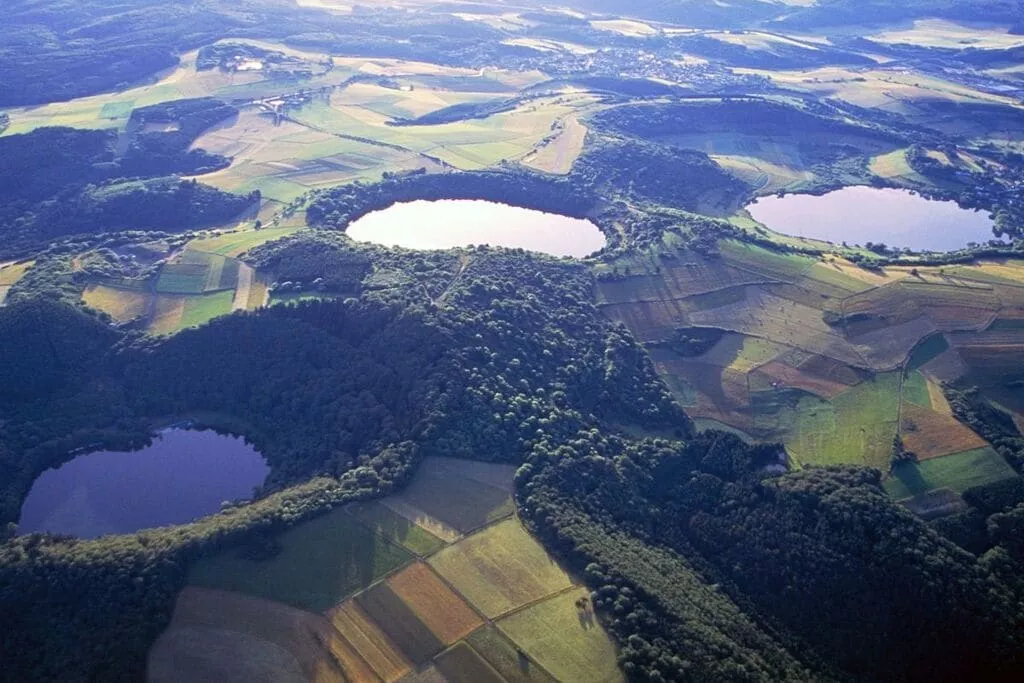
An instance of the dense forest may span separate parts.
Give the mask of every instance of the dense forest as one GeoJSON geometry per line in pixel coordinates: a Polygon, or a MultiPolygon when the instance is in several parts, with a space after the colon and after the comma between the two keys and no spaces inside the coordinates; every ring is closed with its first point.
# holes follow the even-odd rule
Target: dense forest
{"type": "Polygon", "coordinates": [[[3,238],[2,255],[19,255],[54,239],[70,235],[125,230],[180,230],[224,223],[245,211],[260,199],[258,193],[240,197],[195,182],[177,179],[177,175],[206,173],[227,166],[229,159],[189,147],[206,128],[237,114],[237,109],[217,100],[204,98],[134,109],[125,137],[124,151],[119,153],[119,135],[112,131],[41,128],[30,133],[0,137],[0,234],[3,238]]]}
{"type": "Polygon", "coordinates": [[[979,559],[953,545],[889,500],[881,488],[878,471],[850,468],[810,470],[780,477],[768,474],[765,467],[778,462],[778,449],[747,446],[728,434],[709,434],[683,442],[651,441],[632,443],[589,432],[561,444],[547,443],[536,446],[519,474],[521,509],[548,541],[589,578],[596,590],[596,607],[606,615],[625,648],[622,656],[626,670],[641,680],[843,680],[921,680],[1004,679],[1022,668],[1021,612],[1014,588],[991,567],[994,560],[1020,550],[1012,547],[979,559]],[[706,599],[693,600],[692,585],[703,586],[706,599]]]}
{"type": "MultiPolygon", "coordinates": [[[[83,312],[59,303],[27,300],[0,310],[0,379],[20,387],[0,400],[7,423],[0,439],[4,522],[14,521],[31,481],[44,469],[65,462],[76,447],[101,443],[121,446],[146,440],[149,418],[201,410],[229,415],[249,426],[245,432],[272,465],[262,501],[193,525],[131,537],[82,542],[59,538],[17,537],[0,548],[0,604],[13,637],[1,639],[5,680],[72,678],[110,680],[140,672],[147,646],[166,621],[186,564],[198,554],[291,523],[355,497],[386,492],[400,485],[423,453],[442,453],[516,461],[525,444],[543,432],[559,438],[605,419],[688,431],[688,423],[655,376],[647,356],[623,329],[609,325],[589,301],[590,277],[585,267],[522,252],[478,249],[456,282],[459,260],[444,252],[428,255],[376,248],[362,252],[375,268],[360,299],[310,302],[226,317],[163,341],[114,331],[83,312]],[[81,630],[91,633],[88,643],[67,639],[81,630]],[[84,580],[92,587],[85,595],[78,588],[84,580]]],[[[295,264],[316,253],[294,238],[259,257],[295,264]]],[[[322,261],[322,276],[329,277],[333,261],[322,261]]]]}
{"type": "Polygon", "coordinates": [[[624,328],[605,319],[591,303],[592,277],[584,266],[516,250],[475,249],[424,253],[358,245],[337,232],[305,233],[258,248],[249,259],[306,283],[320,278],[358,296],[299,303],[232,315],[171,338],[153,339],[113,330],[79,309],[31,299],[0,310],[0,382],[18,389],[0,398],[7,423],[0,439],[4,522],[14,521],[33,477],[85,444],[127,445],[145,442],[150,418],[201,411],[230,416],[267,458],[272,472],[259,500],[190,525],[92,541],[32,535],[13,538],[0,548],[0,604],[13,637],[3,638],[4,679],[115,680],[139,675],[148,645],[166,622],[189,563],[206,552],[268,534],[346,501],[384,493],[401,486],[425,453],[522,463],[515,480],[521,516],[591,585],[595,607],[622,646],[621,661],[631,680],[955,680],[969,674],[1007,675],[1021,672],[1019,507],[993,502],[1014,493],[979,492],[992,533],[984,548],[969,552],[888,499],[875,471],[847,467],[777,475],[786,455],[776,446],[751,447],[724,433],[697,434],[656,375],[647,355],[624,328]],[[659,439],[636,439],[623,429],[665,435],[659,439]]]}

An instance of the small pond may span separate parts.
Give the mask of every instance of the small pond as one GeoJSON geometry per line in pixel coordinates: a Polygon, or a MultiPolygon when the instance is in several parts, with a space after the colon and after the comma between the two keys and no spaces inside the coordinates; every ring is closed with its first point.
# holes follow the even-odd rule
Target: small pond
{"type": "Polygon", "coordinates": [[[481,200],[420,200],[393,204],[388,208],[370,213],[355,221],[348,227],[347,234],[356,240],[420,250],[432,250],[483,244],[536,251],[558,256],[584,257],[604,247],[607,241],[596,225],[587,220],[481,200]]]}
{"type": "Polygon", "coordinates": [[[994,238],[992,231],[993,222],[985,212],[962,209],[955,202],[930,200],[905,190],[852,186],[819,196],[795,194],[760,198],[746,208],[752,217],[777,233],[852,245],[870,242],[925,251],[949,251],[965,247],[968,242],[984,243],[994,238]]]}
{"type": "Polygon", "coordinates": [[[47,470],[35,481],[23,506],[18,531],[24,533],[47,531],[87,538],[116,533],[130,533],[146,528],[184,523],[218,511],[223,501],[251,497],[255,488],[263,483],[269,469],[261,455],[242,438],[205,430],[166,429],[157,435],[149,446],[134,452],[99,451],[79,456],[56,469],[47,470]]]}

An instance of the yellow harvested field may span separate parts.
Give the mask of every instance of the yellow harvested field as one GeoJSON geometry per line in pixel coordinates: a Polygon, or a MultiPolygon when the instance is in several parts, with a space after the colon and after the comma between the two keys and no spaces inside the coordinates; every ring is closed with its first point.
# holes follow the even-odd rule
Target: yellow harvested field
{"type": "Polygon", "coordinates": [[[100,284],[89,284],[82,294],[82,300],[87,306],[108,313],[116,322],[123,322],[137,318],[145,314],[147,310],[152,296],[144,291],[116,288],[100,284]]]}
{"type": "Polygon", "coordinates": [[[913,22],[913,27],[906,29],[886,31],[868,36],[872,41],[891,44],[906,44],[926,47],[960,49],[1009,49],[1024,46],[1024,36],[1011,34],[1006,28],[989,28],[971,27],[940,19],[921,19],[913,22]]]}
{"type": "Polygon", "coordinates": [[[869,171],[883,178],[892,179],[898,178],[913,182],[926,182],[925,178],[916,173],[910,166],[906,157],[907,149],[898,149],[872,158],[869,165],[869,171]]]}
{"type": "Polygon", "coordinates": [[[498,622],[498,627],[515,643],[560,681],[585,681],[589,683],[616,683],[625,679],[616,663],[616,647],[599,623],[590,606],[589,593],[584,587],[563,593],[514,614],[498,622]],[[586,600],[582,607],[576,604],[582,599],[586,600]]]}
{"type": "Polygon", "coordinates": [[[200,238],[188,243],[188,249],[192,250],[219,254],[230,257],[236,257],[262,244],[282,238],[294,233],[300,229],[296,226],[272,227],[259,230],[242,230],[222,233],[211,237],[200,238]]]}
{"type": "Polygon", "coordinates": [[[463,600],[444,584],[426,564],[416,562],[385,581],[391,589],[444,645],[449,645],[466,636],[483,624],[483,619],[463,600]]]}
{"type": "Polygon", "coordinates": [[[935,77],[909,71],[904,72],[878,69],[854,69],[843,67],[824,67],[810,70],[771,70],[740,68],[735,69],[735,73],[758,75],[768,78],[778,85],[819,95],[839,98],[857,106],[887,108],[901,110],[904,103],[925,99],[943,99],[956,102],[979,101],[1017,106],[1017,102],[1013,98],[989,93],[935,77]]]}
{"type": "Polygon", "coordinates": [[[754,50],[774,52],[779,46],[794,47],[812,50],[819,50],[820,48],[812,42],[799,40],[778,34],[755,31],[726,31],[724,32],[713,32],[706,34],[715,39],[730,44],[739,45],[754,50]]]}
{"type": "Polygon", "coordinates": [[[160,294],[156,298],[154,312],[147,331],[153,335],[171,334],[180,329],[188,297],[184,296],[160,294]]]}
{"type": "Polygon", "coordinates": [[[411,671],[412,665],[399,650],[354,600],[349,600],[328,612],[327,616],[334,627],[369,666],[381,680],[389,682],[397,680],[411,671]]]}
{"type": "Polygon", "coordinates": [[[250,301],[253,293],[252,291],[255,280],[255,270],[246,264],[240,262],[238,271],[237,286],[233,298],[231,307],[231,311],[244,310],[250,309],[250,301]]]}
{"type": "Polygon", "coordinates": [[[571,581],[567,573],[558,566],[539,543],[530,535],[518,520],[511,519],[492,526],[440,551],[428,559],[429,564],[479,610],[489,617],[493,618],[571,586],[571,581]]]}
{"type": "Polygon", "coordinates": [[[34,265],[35,261],[26,261],[4,264],[0,269],[0,286],[12,286],[18,282],[28,269],[34,265]]]}
{"type": "Polygon", "coordinates": [[[269,300],[269,285],[257,276],[253,281],[250,287],[249,297],[246,303],[246,310],[255,310],[263,307],[267,305],[269,300]]]}
{"type": "Polygon", "coordinates": [[[575,161],[582,152],[588,129],[574,116],[569,116],[558,123],[558,129],[553,138],[545,141],[531,154],[524,159],[523,163],[528,166],[542,171],[563,175],[569,173],[575,161]]]}
{"type": "Polygon", "coordinates": [[[645,37],[657,34],[658,30],[645,23],[633,20],[623,19],[611,19],[607,20],[599,20],[591,21],[590,24],[593,28],[600,30],[618,33],[633,37],[645,37]]]}
{"type": "Polygon", "coordinates": [[[948,416],[952,416],[952,408],[945,396],[940,383],[931,378],[926,377],[926,387],[928,392],[930,405],[932,409],[942,415],[948,416]]]}

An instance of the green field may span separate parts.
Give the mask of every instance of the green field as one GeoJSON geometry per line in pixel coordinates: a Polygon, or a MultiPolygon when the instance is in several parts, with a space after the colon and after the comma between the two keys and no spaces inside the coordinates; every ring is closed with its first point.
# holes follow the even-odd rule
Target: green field
{"type": "Polygon", "coordinates": [[[894,498],[903,499],[939,488],[948,488],[960,493],[972,487],[1017,476],[1011,467],[989,446],[965,452],[931,459],[918,463],[903,464],[896,467],[884,483],[885,490],[894,498]]]}
{"type": "Polygon", "coordinates": [[[167,294],[196,294],[234,288],[237,282],[238,262],[215,253],[209,253],[188,249],[166,264],[161,270],[157,283],[157,292],[167,294]]]}
{"type": "Polygon", "coordinates": [[[571,585],[570,577],[553,561],[544,549],[523,527],[519,521],[514,519],[502,522],[464,539],[432,556],[428,561],[433,568],[480,611],[492,618],[563,589],[571,585]]]}
{"type": "Polygon", "coordinates": [[[230,313],[234,296],[234,290],[225,290],[197,296],[188,297],[185,302],[183,312],[177,329],[184,329],[201,325],[217,317],[230,313]]]}
{"type": "Polygon", "coordinates": [[[484,659],[471,647],[461,641],[444,652],[437,658],[436,663],[437,670],[451,683],[505,683],[505,679],[484,659]]]}
{"type": "Polygon", "coordinates": [[[565,592],[514,614],[498,622],[498,627],[514,642],[532,656],[557,679],[563,681],[584,681],[598,683],[623,681],[623,675],[615,664],[616,648],[599,624],[590,608],[582,609],[575,604],[580,598],[590,596],[585,589],[580,588],[565,592]]]}
{"type": "Polygon", "coordinates": [[[411,561],[413,556],[368,529],[342,510],[335,511],[296,526],[277,537],[282,551],[270,559],[257,561],[242,557],[238,549],[231,549],[201,560],[190,573],[188,581],[193,585],[237,591],[316,611],[328,609],[350,594],[366,586],[387,573],[411,561]]]}
{"type": "Polygon", "coordinates": [[[285,237],[296,232],[299,228],[293,227],[279,227],[275,228],[265,228],[258,230],[249,230],[230,232],[210,237],[197,239],[189,243],[189,250],[212,253],[230,257],[236,257],[262,244],[285,237]]]}
{"type": "Polygon", "coordinates": [[[808,395],[801,397],[795,404],[789,403],[780,410],[778,436],[782,438],[789,451],[799,463],[817,465],[856,463],[887,469],[893,439],[896,434],[900,385],[899,373],[884,373],[838,394],[830,402],[808,395]]]}
{"type": "Polygon", "coordinates": [[[375,502],[352,506],[348,511],[358,520],[376,533],[420,556],[426,556],[444,547],[445,542],[388,508],[375,502]]]}

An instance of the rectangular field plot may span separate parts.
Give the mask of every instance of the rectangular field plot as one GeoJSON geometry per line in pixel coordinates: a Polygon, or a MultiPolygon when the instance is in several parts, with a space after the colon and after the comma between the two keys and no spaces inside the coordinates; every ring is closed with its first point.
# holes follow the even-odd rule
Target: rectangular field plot
{"type": "Polygon", "coordinates": [[[234,296],[234,291],[226,290],[195,296],[186,297],[182,314],[178,324],[178,329],[182,329],[202,325],[214,318],[231,312],[234,296]]]}
{"type": "Polygon", "coordinates": [[[410,671],[412,665],[389,638],[380,629],[354,600],[350,600],[328,612],[327,616],[334,627],[357,654],[373,671],[380,680],[391,682],[397,680],[410,671]]]}
{"type": "Polygon", "coordinates": [[[431,566],[480,611],[492,618],[571,586],[569,577],[516,519],[502,522],[464,539],[432,556],[428,561],[431,566]]]}
{"type": "Polygon", "coordinates": [[[178,596],[171,624],[154,645],[149,654],[147,670],[147,683],[177,683],[183,681],[202,683],[301,682],[336,683],[376,680],[373,673],[325,618],[277,603],[230,592],[187,587],[178,596]]]}
{"type": "Polygon", "coordinates": [[[355,601],[389,638],[406,657],[418,667],[427,664],[444,646],[440,639],[424,624],[403,600],[385,583],[378,583],[366,591],[356,596],[355,601]]]}
{"type": "Polygon", "coordinates": [[[463,600],[444,584],[428,566],[422,563],[416,563],[388,578],[386,584],[416,615],[444,645],[449,645],[469,634],[484,622],[479,615],[463,600]]]}
{"type": "Polygon", "coordinates": [[[199,294],[207,292],[232,289],[236,286],[239,263],[233,259],[228,259],[223,255],[188,249],[166,264],[162,269],[157,282],[157,291],[161,293],[174,294],[199,294]]]}
{"type": "Polygon", "coordinates": [[[919,461],[986,447],[986,442],[969,428],[951,416],[904,401],[901,412],[901,437],[906,449],[917,454],[919,461]]]}
{"type": "Polygon", "coordinates": [[[378,502],[353,505],[348,510],[354,517],[377,533],[420,556],[428,555],[445,546],[445,542],[414,523],[378,502]]]}
{"type": "Polygon", "coordinates": [[[773,406],[770,392],[752,399],[764,427],[769,427],[774,420],[777,431],[772,438],[781,438],[790,452],[800,463],[820,465],[854,463],[885,469],[888,465],[893,438],[896,434],[899,405],[899,372],[878,375],[837,395],[828,402],[806,395],[795,401],[788,400],[782,405],[773,406]]]}
{"type": "Polygon", "coordinates": [[[719,244],[722,255],[730,265],[762,275],[767,279],[793,283],[806,273],[817,262],[809,257],[791,254],[780,254],[755,245],[733,240],[724,240],[719,244]]]}
{"type": "Polygon", "coordinates": [[[485,660],[472,648],[465,643],[460,642],[437,657],[435,667],[451,683],[505,683],[505,679],[485,660]]]}
{"type": "Polygon", "coordinates": [[[455,530],[456,534],[465,533],[511,514],[514,509],[510,494],[513,468],[506,465],[489,464],[445,458],[428,458],[423,461],[411,483],[398,495],[388,497],[382,504],[445,540],[453,540],[451,530],[455,530]]]}
{"type": "Polygon", "coordinates": [[[156,295],[152,316],[146,331],[153,335],[172,334],[183,328],[181,323],[184,312],[187,297],[180,295],[156,295]]]}
{"type": "Polygon", "coordinates": [[[478,654],[482,657],[509,683],[556,683],[553,677],[527,655],[516,647],[507,637],[493,626],[486,626],[472,633],[467,641],[478,654]]]}
{"type": "Polygon", "coordinates": [[[586,681],[590,683],[608,683],[622,681],[623,676],[616,663],[616,648],[590,608],[589,599],[582,607],[578,601],[588,596],[587,589],[580,588],[561,594],[516,613],[498,622],[498,627],[515,643],[533,657],[559,681],[586,681]]]}
{"type": "Polygon", "coordinates": [[[917,463],[908,463],[897,466],[885,481],[884,486],[889,495],[898,500],[917,495],[936,488],[947,488],[960,493],[971,487],[1017,476],[1011,467],[991,447],[987,446],[965,452],[932,459],[917,463]]]}
{"type": "Polygon", "coordinates": [[[364,587],[393,570],[411,561],[412,555],[369,530],[344,511],[336,510],[298,525],[276,537],[281,549],[274,557],[264,560],[247,559],[239,549],[229,549],[200,561],[194,567],[189,577],[190,584],[236,591],[279,601],[315,611],[326,610],[346,596],[364,587]]]}

